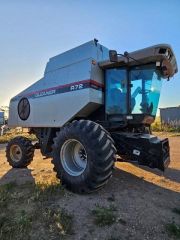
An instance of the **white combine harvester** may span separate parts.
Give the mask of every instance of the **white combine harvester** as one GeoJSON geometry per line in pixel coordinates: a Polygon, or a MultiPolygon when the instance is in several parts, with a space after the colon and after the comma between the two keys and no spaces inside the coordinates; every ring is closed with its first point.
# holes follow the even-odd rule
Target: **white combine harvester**
{"type": "Polygon", "coordinates": [[[40,148],[43,155],[51,157],[57,176],[68,189],[80,193],[93,191],[99,189],[108,181],[112,174],[117,154],[123,159],[163,170],[167,167],[170,161],[168,139],[161,140],[151,134],[150,125],[154,121],[158,105],[162,80],[171,78],[177,71],[177,66],[174,54],[170,46],[166,44],[161,44],[130,53],[118,54],[113,50],[109,50],[94,40],[61,54],[51,58],[47,64],[43,78],[10,100],[9,127],[24,127],[29,128],[29,132],[35,134],[39,140],[38,144],[34,145],[27,139],[23,137],[17,137],[10,141],[7,147],[7,159],[11,166],[18,168],[28,166],[33,159],[34,148],[40,148]]]}

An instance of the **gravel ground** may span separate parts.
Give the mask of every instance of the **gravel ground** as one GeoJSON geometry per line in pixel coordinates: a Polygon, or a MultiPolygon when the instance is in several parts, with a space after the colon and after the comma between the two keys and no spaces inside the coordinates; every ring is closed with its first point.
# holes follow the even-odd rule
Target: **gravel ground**
{"type": "MultiPolygon", "coordinates": [[[[180,155],[180,137],[170,137],[171,157],[171,164],[164,174],[157,170],[152,170],[145,167],[140,167],[127,163],[117,163],[114,175],[106,186],[99,191],[88,195],[79,195],[67,192],[64,197],[54,201],[52,204],[57,207],[64,208],[73,214],[74,218],[74,234],[65,239],[115,239],[127,239],[138,240],[143,239],[158,240],[175,239],[167,233],[165,228],[166,224],[173,222],[180,226],[180,215],[173,212],[173,208],[180,208],[180,163],[179,159],[180,155]],[[117,221],[110,226],[100,227],[96,226],[90,213],[96,205],[108,207],[113,204],[116,210],[117,221]]],[[[34,160],[27,169],[13,169],[7,164],[5,156],[5,145],[0,145],[0,184],[4,184],[10,182],[15,181],[20,185],[29,182],[51,182],[55,181],[55,175],[49,158],[44,160],[39,150],[36,150],[34,160]]],[[[38,229],[35,235],[38,236],[38,229]]],[[[38,239],[37,236],[32,239],[38,239]]]]}

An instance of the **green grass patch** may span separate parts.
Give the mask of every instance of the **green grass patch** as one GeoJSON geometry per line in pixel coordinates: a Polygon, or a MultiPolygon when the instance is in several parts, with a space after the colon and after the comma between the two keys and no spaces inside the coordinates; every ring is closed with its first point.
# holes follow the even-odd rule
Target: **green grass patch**
{"type": "Polygon", "coordinates": [[[166,228],[166,230],[169,234],[170,235],[175,237],[179,239],[180,239],[180,226],[176,224],[173,222],[168,224],[167,224],[165,228],[166,228]]]}
{"type": "Polygon", "coordinates": [[[4,185],[0,185],[0,212],[2,208],[6,208],[8,204],[9,200],[10,201],[12,197],[12,190],[15,188],[16,184],[17,183],[12,182],[4,185]]]}
{"type": "Polygon", "coordinates": [[[0,240],[10,240],[33,239],[34,234],[40,234],[41,239],[61,239],[65,236],[73,233],[73,215],[68,213],[68,212],[55,204],[57,199],[58,200],[63,197],[66,197],[65,190],[59,183],[60,182],[55,182],[51,184],[33,184],[29,183],[18,186],[13,182],[8,184],[0,186],[0,240]]]}
{"type": "Polygon", "coordinates": [[[31,199],[35,201],[42,202],[49,201],[53,199],[57,196],[60,197],[65,195],[65,190],[59,182],[56,182],[54,183],[49,184],[45,183],[39,183],[35,184],[33,191],[33,193],[31,199]]]}
{"type": "Polygon", "coordinates": [[[18,240],[30,239],[30,235],[29,235],[32,223],[32,219],[23,209],[22,211],[17,213],[15,217],[11,212],[1,213],[0,218],[0,239],[3,240],[19,239],[18,240]]]}
{"type": "Polygon", "coordinates": [[[99,226],[102,227],[102,226],[111,225],[116,222],[116,217],[115,213],[116,209],[114,206],[106,207],[96,206],[96,208],[92,210],[92,214],[94,218],[94,223],[99,226]]]}
{"type": "Polygon", "coordinates": [[[172,211],[177,214],[180,215],[180,208],[173,208],[172,211]]]}

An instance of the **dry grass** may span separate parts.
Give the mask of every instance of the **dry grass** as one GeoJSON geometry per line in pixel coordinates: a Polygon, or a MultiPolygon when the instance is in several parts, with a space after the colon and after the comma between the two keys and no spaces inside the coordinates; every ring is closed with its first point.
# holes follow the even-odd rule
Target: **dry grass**
{"type": "Polygon", "coordinates": [[[27,133],[9,133],[7,134],[6,134],[2,136],[0,136],[0,144],[6,143],[10,141],[12,139],[17,136],[23,136],[28,138],[29,139],[33,141],[36,141],[37,139],[35,135],[31,134],[31,135],[27,133]]]}
{"type": "Polygon", "coordinates": [[[62,198],[64,195],[64,190],[61,185],[56,183],[48,184],[24,184],[19,186],[12,182],[12,183],[7,184],[0,186],[0,239],[3,240],[16,240],[33,239],[32,235],[37,225],[43,230],[48,237],[44,239],[53,239],[53,236],[57,236],[61,239],[65,236],[73,233],[73,215],[69,213],[65,210],[53,205],[55,198],[62,198]]]}
{"type": "Polygon", "coordinates": [[[177,127],[173,124],[171,125],[170,123],[169,125],[161,124],[160,117],[156,117],[155,121],[154,122],[151,126],[152,131],[155,132],[165,132],[172,133],[169,135],[176,136],[180,136],[180,127],[177,126],[177,127]]]}
{"type": "Polygon", "coordinates": [[[66,210],[62,209],[54,209],[48,208],[50,209],[46,209],[41,213],[48,229],[51,232],[57,237],[57,236],[62,237],[64,236],[73,234],[73,215],[67,212],[66,210]]]}

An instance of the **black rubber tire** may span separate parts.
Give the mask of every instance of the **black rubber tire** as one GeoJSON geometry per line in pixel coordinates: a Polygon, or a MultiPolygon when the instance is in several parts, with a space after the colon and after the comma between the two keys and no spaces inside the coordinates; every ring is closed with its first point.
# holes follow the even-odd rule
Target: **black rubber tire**
{"type": "Polygon", "coordinates": [[[112,174],[114,168],[114,164],[116,160],[116,149],[113,140],[108,132],[100,125],[94,122],[87,120],[76,120],[67,125],[58,132],[56,138],[54,138],[53,153],[53,158],[52,162],[54,165],[54,171],[56,171],[58,177],[66,188],[74,192],[79,193],[88,193],[96,190],[103,186],[108,181],[112,174]],[[87,155],[87,164],[86,168],[82,174],[78,176],[72,176],[65,171],[62,165],[60,158],[60,154],[61,148],[64,142],[69,139],[75,139],[82,143],[86,151],[87,155]]]}
{"type": "Polygon", "coordinates": [[[6,153],[7,161],[10,163],[8,164],[14,168],[24,168],[28,166],[32,161],[34,156],[34,146],[33,146],[31,141],[27,138],[20,136],[13,138],[8,144],[6,148],[6,153]],[[10,150],[12,146],[13,145],[18,145],[21,149],[22,152],[22,156],[20,160],[15,162],[11,157],[10,150]]]}

